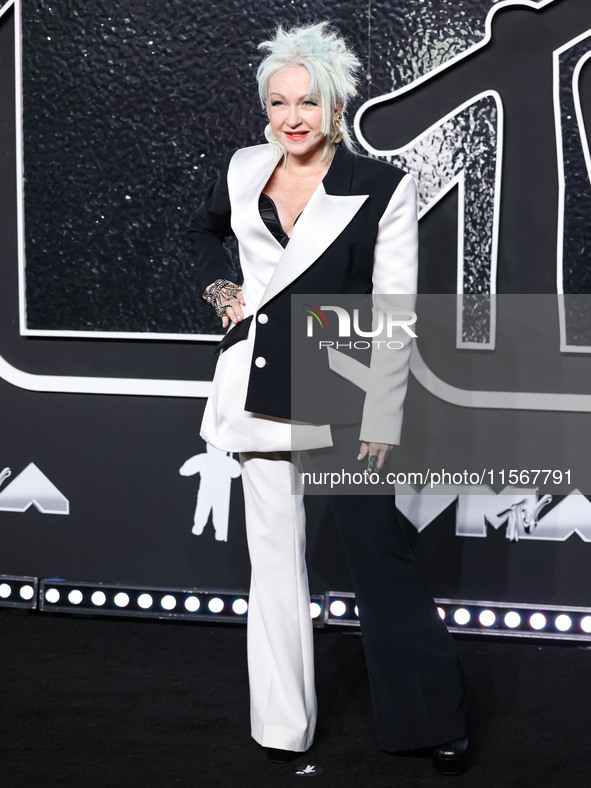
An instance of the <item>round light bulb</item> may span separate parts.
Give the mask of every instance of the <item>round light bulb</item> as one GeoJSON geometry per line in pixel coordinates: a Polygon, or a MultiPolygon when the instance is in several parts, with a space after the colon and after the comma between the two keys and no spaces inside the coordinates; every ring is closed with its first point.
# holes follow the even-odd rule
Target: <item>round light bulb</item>
{"type": "Polygon", "coordinates": [[[330,611],[333,616],[337,617],[341,617],[347,612],[347,607],[345,603],[341,600],[334,600],[330,605],[330,611]]]}
{"type": "Polygon", "coordinates": [[[72,589],[68,594],[68,601],[73,605],[79,605],[83,599],[83,595],[81,591],[77,589],[72,589]]]}
{"type": "Polygon", "coordinates": [[[491,610],[482,610],[479,616],[479,620],[482,626],[487,627],[493,626],[496,620],[496,614],[491,610]]]}
{"type": "Polygon", "coordinates": [[[513,611],[508,611],[504,617],[504,621],[505,625],[509,628],[515,628],[519,626],[521,622],[521,616],[517,612],[513,611]]]}

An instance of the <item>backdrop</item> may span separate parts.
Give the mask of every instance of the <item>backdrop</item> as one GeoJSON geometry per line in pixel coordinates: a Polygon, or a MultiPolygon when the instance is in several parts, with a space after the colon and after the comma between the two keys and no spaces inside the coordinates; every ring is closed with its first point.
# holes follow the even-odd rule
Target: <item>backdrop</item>
{"type": "MultiPolygon", "coordinates": [[[[254,3],[146,2],[15,0],[0,7],[0,573],[164,586],[242,589],[249,585],[238,460],[207,448],[197,434],[215,362],[216,323],[195,290],[186,233],[191,215],[228,151],[261,141],[265,123],[256,93],[257,46],[276,24],[328,18],[352,41],[364,64],[359,100],[349,108],[360,150],[399,163],[417,179],[421,217],[420,291],[471,296],[511,293],[581,296],[552,303],[543,318],[550,324],[543,343],[515,344],[515,369],[532,369],[524,387],[511,376],[489,382],[489,388],[526,397],[499,422],[498,441],[522,429],[530,417],[527,395],[577,394],[576,407],[548,406],[543,429],[568,441],[588,442],[590,406],[585,388],[569,388],[573,370],[584,381],[591,347],[589,312],[591,225],[591,159],[586,131],[591,111],[591,11],[589,0],[337,2],[254,3]]],[[[493,482],[476,496],[461,488],[442,495],[399,496],[399,506],[436,596],[581,605],[590,600],[591,502],[582,488],[542,501],[537,485],[517,480],[508,490],[493,482]]],[[[339,540],[322,496],[309,499],[309,560],[312,591],[350,588],[339,540]]],[[[472,430],[476,406],[448,399],[426,373],[436,362],[425,353],[410,382],[408,425],[453,422],[457,430],[472,430]]],[[[498,329],[494,304],[478,311],[465,299],[450,350],[485,361],[492,357],[498,329]]]]}

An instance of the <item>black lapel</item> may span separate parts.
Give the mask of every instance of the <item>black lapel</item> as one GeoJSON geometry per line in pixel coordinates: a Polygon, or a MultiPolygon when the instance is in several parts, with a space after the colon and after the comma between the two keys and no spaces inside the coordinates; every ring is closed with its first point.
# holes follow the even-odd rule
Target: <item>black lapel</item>
{"type": "Polygon", "coordinates": [[[327,194],[336,195],[347,195],[351,194],[356,155],[345,149],[341,143],[337,148],[329,169],[323,180],[324,187],[327,194]]]}

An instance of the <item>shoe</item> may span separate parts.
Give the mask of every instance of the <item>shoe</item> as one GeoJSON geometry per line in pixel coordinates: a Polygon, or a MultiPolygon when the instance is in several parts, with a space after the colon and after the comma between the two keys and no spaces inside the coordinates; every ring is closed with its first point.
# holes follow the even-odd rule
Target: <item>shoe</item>
{"type": "Polygon", "coordinates": [[[300,757],[304,757],[304,753],[281,749],[267,747],[263,747],[269,761],[273,763],[288,763],[300,757]]]}
{"type": "Polygon", "coordinates": [[[292,774],[299,777],[313,777],[323,772],[323,768],[320,765],[311,763],[306,760],[306,753],[267,747],[263,747],[268,759],[272,763],[287,764],[299,758],[300,762],[290,767],[292,774]]]}
{"type": "Polygon", "coordinates": [[[435,768],[440,774],[447,775],[458,775],[464,772],[468,754],[468,748],[469,742],[468,737],[447,742],[438,746],[433,749],[433,763],[435,768]]]}

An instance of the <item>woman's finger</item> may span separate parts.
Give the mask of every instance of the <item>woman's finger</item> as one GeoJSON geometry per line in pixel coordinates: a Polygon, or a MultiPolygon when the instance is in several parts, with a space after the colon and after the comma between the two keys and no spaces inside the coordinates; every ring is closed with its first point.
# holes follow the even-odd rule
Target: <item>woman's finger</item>
{"type": "Polygon", "coordinates": [[[245,304],[241,289],[239,290],[236,298],[231,299],[228,303],[225,314],[222,318],[222,327],[227,328],[231,322],[235,324],[242,321],[244,318],[244,314],[242,308],[245,304]]]}
{"type": "Polygon", "coordinates": [[[370,458],[375,456],[377,458],[375,462],[375,470],[380,471],[383,467],[392,447],[388,444],[378,443],[370,443],[368,447],[370,458]]]}
{"type": "Polygon", "coordinates": [[[233,307],[229,306],[226,310],[226,315],[230,321],[231,322],[235,324],[238,322],[237,316],[233,307]]]}
{"type": "Polygon", "coordinates": [[[242,309],[239,302],[235,299],[233,299],[226,310],[226,314],[233,323],[237,323],[243,319],[243,314],[242,309]]]}

